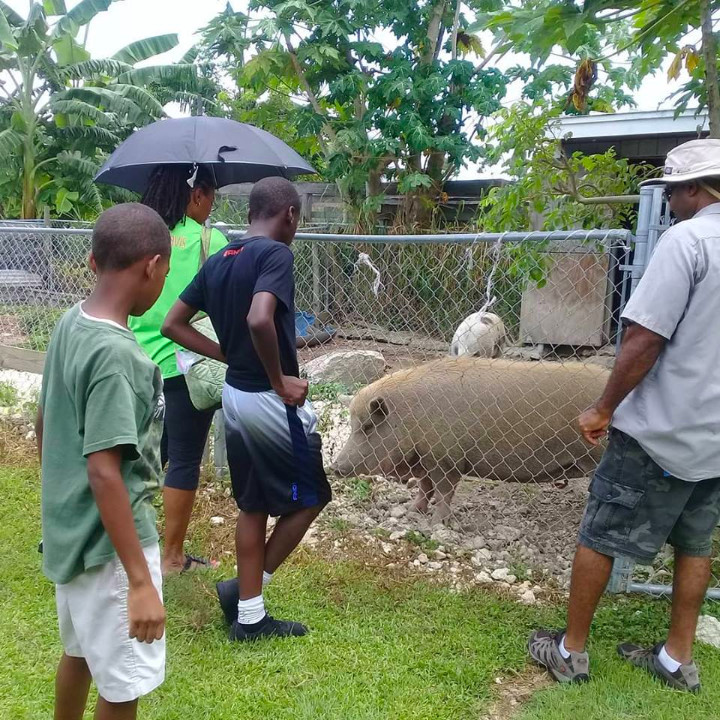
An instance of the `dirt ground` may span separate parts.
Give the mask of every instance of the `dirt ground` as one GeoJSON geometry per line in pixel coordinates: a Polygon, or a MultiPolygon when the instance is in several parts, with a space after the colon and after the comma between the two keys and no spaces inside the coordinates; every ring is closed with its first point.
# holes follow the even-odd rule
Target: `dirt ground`
{"type": "Polygon", "coordinates": [[[389,372],[409,367],[413,367],[425,362],[439,358],[446,354],[445,352],[406,345],[399,345],[391,343],[368,340],[358,340],[342,338],[335,338],[328,342],[314,347],[299,349],[298,354],[299,363],[303,364],[315,358],[331,352],[359,350],[369,350],[380,352],[384,357],[387,363],[389,372]]]}

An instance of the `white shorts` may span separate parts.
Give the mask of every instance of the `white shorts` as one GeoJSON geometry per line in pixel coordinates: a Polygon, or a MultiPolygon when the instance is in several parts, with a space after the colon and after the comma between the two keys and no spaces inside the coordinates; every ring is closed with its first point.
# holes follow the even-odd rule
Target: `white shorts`
{"type": "MultiPolygon", "coordinates": [[[[108,702],[119,703],[132,701],[150,692],[163,682],[165,675],[165,637],[151,644],[141,643],[129,637],[129,628],[127,598],[128,592],[128,578],[118,557],[112,561],[87,571],[66,584],[56,585],[56,599],[61,639],[67,656],[85,658],[100,696],[108,702]]],[[[162,576],[159,544],[155,543],[143,549],[154,584],[162,600],[162,576]]]]}

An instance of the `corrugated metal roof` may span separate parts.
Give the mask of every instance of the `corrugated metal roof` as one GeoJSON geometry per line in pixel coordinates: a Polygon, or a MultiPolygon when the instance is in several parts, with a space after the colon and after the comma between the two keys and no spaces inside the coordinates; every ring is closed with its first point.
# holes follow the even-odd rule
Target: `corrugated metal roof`
{"type": "Polygon", "coordinates": [[[675,110],[661,110],[657,111],[642,111],[621,113],[563,117],[557,122],[562,135],[571,134],[573,139],[633,137],[665,135],[694,134],[700,130],[707,130],[707,114],[703,113],[696,116],[695,110],[690,110],[675,118],[675,110]]]}

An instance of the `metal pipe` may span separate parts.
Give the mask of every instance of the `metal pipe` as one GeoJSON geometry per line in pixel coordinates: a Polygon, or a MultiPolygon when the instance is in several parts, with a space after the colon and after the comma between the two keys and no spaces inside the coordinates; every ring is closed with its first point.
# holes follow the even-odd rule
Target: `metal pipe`
{"type": "MultiPolygon", "coordinates": [[[[628,591],[631,592],[642,593],[657,596],[672,596],[672,586],[667,585],[635,583],[634,582],[629,584],[628,591]]],[[[709,588],[706,593],[706,599],[716,600],[720,600],[720,588],[709,588]]]]}
{"type": "MultiPolygon", "coordinates": [[[[373,235],[318,233],[306,233],[300,232],[295,236],[299,240],[307,240],[319,242],[342,243],[391,244],[469,244],[479,243],[492,244],[498,241],[509,243],[517,243],[525,241],[558,241],[575,239],[585,241],[617,241],[628,242],[633,238],[630,230],[584,230],[537,232],[476,233],[417,235],[373,235]]],[[[227,233],[229,240],[241,237],[243,232],[231,231],[227,233]]]]}
{"type": "Polygon", "coordinates": [[[84,236],[92,236],[92,228],[52,228],[37,226],[0,226],[0,235],[12,233],[16,234],[42,236],[49,235],[70,236],[75,235],[84,236]]]}
{"type": "Polygon", "coordinates": [[[594,197],[585,197],[573,195],[570,195],[571,198],[584,205],[611,204],[635,204],[639,203],[641,199],[641,195],[600,196],[594,197]]]}
{"type": "MultiPolygon", "coordinates": [[[[384,244],[465,244],[482,243],[491,244],[497,242],[517,243],[529,240],[538,242],[545,241],[581,240],[586,241],[615,241],[628,242],[633,238],[630,230],[611,229],[607,230],[580,230],[566,231],[485,233],[434,234],[396,235],[379,235],[301,232],[297,233],[296,239],[334,243],[342,242],[349,243],[384,244]]],[[[27,235],[90,236],[93,229],[26,227],[0,227],[0,234],[14,234],[27,235]]],[[[244,231],[232,230],[225,233],[229,239],[237,239],[245,235],[244,231]]]]}

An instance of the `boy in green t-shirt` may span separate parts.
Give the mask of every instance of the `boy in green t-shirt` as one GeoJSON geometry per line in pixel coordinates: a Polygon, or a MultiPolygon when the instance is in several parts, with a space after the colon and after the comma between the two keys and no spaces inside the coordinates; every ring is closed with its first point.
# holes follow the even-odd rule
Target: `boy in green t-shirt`
{"type": "Polygon", "coordinates": [[[115,206],[102,214],[94,227],[90,264],[98,279],[89,299],[68,311],[59,322],[48,348],[37,422],[37,435],[42,468],[43,565],[46,576],[56,583],[57,610],[64,651],[56,677],[56,720],[81,720],[92,678],[99,690],[96,720],[133,720],[136,716],[138,698],[162,684],[165,669],[164,610],[162,599],[160,556],[151,497],[160,477],[159,449],[164,405],[160,372],[141,350],[127,325],[128,315],[142,315],[159,297],[169,266],[170,234],[160,215],[145,206],[135,203],[115,206]]]}

